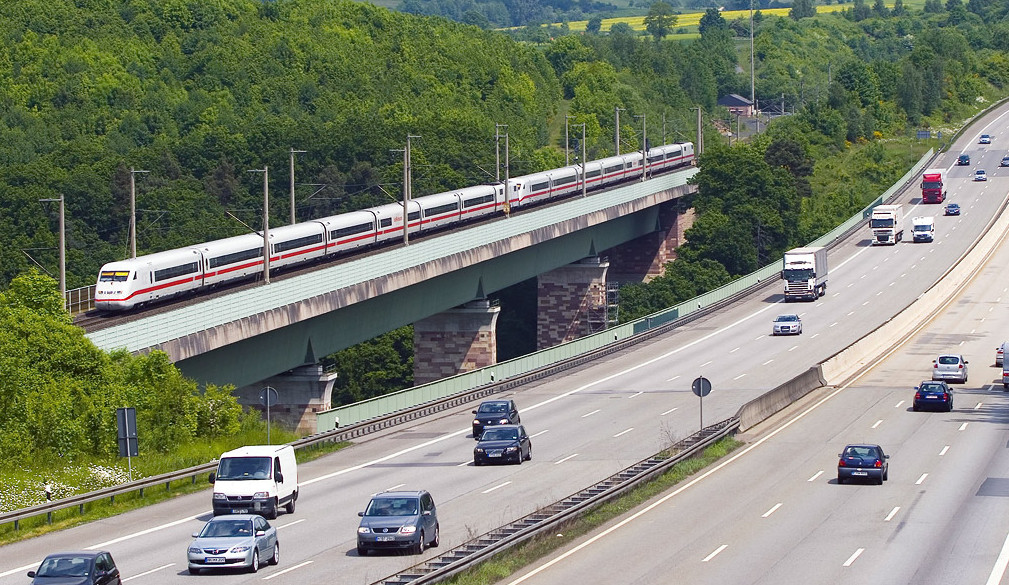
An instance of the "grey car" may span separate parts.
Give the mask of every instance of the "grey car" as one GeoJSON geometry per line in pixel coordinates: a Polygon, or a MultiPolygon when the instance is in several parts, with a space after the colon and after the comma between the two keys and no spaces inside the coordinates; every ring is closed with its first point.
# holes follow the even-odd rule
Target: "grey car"
{"type": "Polygon", "coordinates": [[[956,381],[960,383],[966,383],[968,379],[968,362],[964,359],[962,355],[954,354],[944,354],[937,357],[933,362],[933,369],[931,379],[934,381],[940,380],[947,381],[956,381]]]}
{"type": "Polygon", "coordinates": [[[797,314],[785,314],[777,316],[773,323],[772,335],[797,335],[802,333],[802,325],[801,320],[797,314]]]}
{"type": "Polygon", "coordinates": [[[188,547],[188,569],[191,574],[198,574],[201,569],[216,568],[243,568],[252,573],[257,572],[260,567],[261,560],[268,560],[269,564],[275,565],[279,563],[280,550],[276,528],[270,525],[266,519],[261,516],[252,514],[237,514],[211,518],[199,533],[193,533],[194,540],[188,547]]]}
{"type": "Polygon", "coordinates": [[[36,571],[30,571],[26,574],[32,579],[32,585],[121,585],[120,573],[110,553],[106,551],[74,551],[50,554],[45,558],[36,571]]]}
{"type": "Polygon", "coordinates": [[[440,540],[440,529],[435,502],[431,494],[424,490],[382,492],[373,496],[365,510],[357,514],[361,517],[357,537],[357,549],[359,556],[366,556],[370,550],[407,550],[415,554],[421,554],[425,547],[438,547],[440,540]]]}

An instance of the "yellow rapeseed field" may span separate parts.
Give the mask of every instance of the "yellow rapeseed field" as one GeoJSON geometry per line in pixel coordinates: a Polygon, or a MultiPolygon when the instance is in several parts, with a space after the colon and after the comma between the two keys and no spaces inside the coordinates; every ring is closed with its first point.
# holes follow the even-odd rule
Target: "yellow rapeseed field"
{"type": "MultiPolygon", "coordinates": [[[[635,31],[645,31],[644,16],[602,19],[601,31],[608,31],[615,23],[625,23],[631,26],[635,31]]],[[[697,27],[704,12],[677,14],[676,28],[685,27],[697,27]]],[[[749,18],[749,10],[737,10],[733,11],[721,11],[722,17],[727,20],[735,20],[741,18],[749,18]]],[[[851,7],[835,4],[829,5],[820,5],[816,7],[818,13],[826,13],[839,11],[851,7]]],[[[573,32],[584,32],[588,21],[575,21],[567,23],[569,30],[573,32]]],[[[765,15],[787,16],[790,9],[786,8],[764,9],[760,12],[765,15]]],[[[561,23],[555,23],[556,27],[561,23]]]]}

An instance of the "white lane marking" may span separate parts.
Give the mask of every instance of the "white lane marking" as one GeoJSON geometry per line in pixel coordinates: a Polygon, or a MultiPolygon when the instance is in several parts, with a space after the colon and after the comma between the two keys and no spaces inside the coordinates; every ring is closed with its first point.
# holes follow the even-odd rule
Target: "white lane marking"
{"type": "Polygon", "coordinates": [[[397,489],[406,485],[405,483],[401,483],[390,487],[385,490],[386,491],[396,491],[397,489]]]}
{"type": "Polygon", "coordinates": [[[819,336],[819,333],[818,333],[811,335],[811,339],[814,339],[819,336]]]}
{"type": "Polygon", "coordinates": [[[888,522],[892,520],[895,515],[896,515],[900,508],[901,507],[894,507],[890,512],[885,518],[884,521],[888,522]]]}
{"type": "Polygon", "coordinates": [[[768,517],[780,508],[783,504],[782,503],[778,503],[773,506],[766,512],[762,515],[762,518],[766,518],[768,517]]]}
{"type": "Polygon", "coordinates": [[[581,418],[585,418],[593,415],[601,411],[598,409],[593,411],[592,411],[581,416],[581,418]]]}
{"type": "Polygon", "coordinates": [[[578,455],[579,454],[575,453],[571,455],[570,455],[559,460],[553,463],[556,464],[554,465],[560,464],[578,456],[578,455]]]}
{"type": "Polygon", "coordinates": [[[862,303],[862,306],[864,306],[868,305],[870,301],[866,301],[862,303]]]}
{"type": "Polygon", "coordinates": [[[1006,539],[989,576],[986,585],[999,585],[1009,563],[1009,535],[1007,535],[1006,539]]]}
{"type": "Polygon", "coordinates": [[[718,554],[726,549],[728,545],[723,544],[716,549],[701,561],[703,562],[707,562],[713,559],[718,554]]]}
{"type": "Polygon", "coordinates": [[[843,564],[844,567],[848,567],[852,565],[857,558],[864,552],[865,548],[858,548],[843,564]]]}
{"type": "Polygon", "coordinates": [[[837,325],[838,323],[839,322],[836,322],[832,323],[829,327],[831,328],[837,325]]]}
{"type": "Polygon", "coordinates": [[[613,439],[621,436],[634,430],[634,428],[632,427],[613,435],[613,439]]]}
{"type": "Polygon", "coordinates": [[[757,337],[753,340],[757,341],[761,340],[766,336],[762,335],[757,337]]]}
{"type": "Polygon", "coordinates": [[[774,360],[772,359],[770,359],[766,361],[761,365],[764,366],[765,366],[773,362],[774,360]]]}
{"type": "Polygon", "coordinates": [[[542,435],[549,432],[549,429],[545,429],[537,433],[530,435],[530,438],[534,438],[542,435]]]}
{"type": "Polygon", "coordinates": [[[296,520],[283,525],[284,526],[277,526],[277,529],[280,530],[300,523],[306,521],[306,520],[307,519],[303,518],[302,519],[296,520]]]}
{"type": "Polygon", "coordinates": [[[472,461],[466,461],[456,465],[458,467],[469,466],[471,462],[472,461]]]}
{"type": "Polygon", "coordinates": [[[627,397],[630,399],[638,396],[644,393],[642,392],[644,391],[640,391],[627,397]]]}
{"type": "Polygon", "coordinates": [[[673,412],[677,410],[678,408],[679,407],[675,407],[673,408],[668,410],[660,414],[660,416],[664,416],[673,412]]]}
{"type": "Polygon", "coordinates": [[[740,349],[741,349],[740,347],[736,347],[729,352],[730,354],[734,353],[740,349]]]}
{"type": "Polygon", "coordinates": [[[745,372],[744,374],[741,374],[735,377],[733,380],[738,380],[746,376],[745,372]]]}
{"type": "Polygon", "coordinates": [[[965,430],[967,428],[968,424],[967,422],[964,422],[959,428],[958,430],[961,431],[965,430]]]}
{"type": "Polygon", "coordinates": [[[982,402],[978,402],[974,409],[974,410],[978,410],[981,408],[982,404],[982,402]]]}
{"type": "Polygon", "coordinates": [[[313,563],[315,561],[309,560],[296,565],[290,567],[278,572],[272,574],[263,578],[263,580],[269,580],[300,568],[313,563]]]}
{"type": "Polygon", "coordinates": [[[824,473],[824,471],[820,470],[808,479],[807,482],[811,482],[815,481],[818,477],[824,473]]]}
{"type": "Polygon", "coordinates": [[[169,563],[142,573],[120,579],[124,583],[137,578],[142,577],[161,570],[171,567],[175,565],[175,563],[169,563]]]}
{"type": "Polygon", "coordinates": [[[879,420],[877,420],[875,424],[873,424],[871,428],[874,429],[875,429],[884,421],[881,419],[879,420]]]}
{"type": "Polygon", "coordinates": [[[798,347],[800,346],[796,345],[792,347],[787,351],[790,352],[794,350],[800,348],[798,347]]]}
{"type": "Polygon", "coordinates": [[[928,474],[929,473],[923,473],[918,479],[915,483],[915,485],[919,485],[923,483],[923,482],[926,478],[928,474]]]}
{"type": "Polygon", "coordinates": [[[702,368],[706,366],[711,364],[712,363],[711,359],[700,366],[702,368]]]}
{"type": "Polygon", "coordinates": [[[943,449],[939,452],[939,456],[943,456],[947,453],[951,446],[947,445],[943,447],[943,449]]]}
{"type": "Polygon", "coordinates": [[[677,375],[671,378],[666,380],[668,382],[674,381],[675,380],[682,376],[679,375],[677,375]]]}
{"type": "MultiPolygon", "coordinates": [[[[201,516],[212,513],[212,509],[200,513],[155,527],[150,528],[117,538],[101,543],[85,547],[86,550],[104,549],[111,545],[144,535],[159,531],[185,523],[197,519],[201,516]]],[[[40,561],[27,568],[37,567],[42,562],[40,561]]]]}
{"type": "Polygon", "coordinates": [[[849,316],[851,316],[856,312],[852,311],[850,312],[845,316],[851,317],[849,316]]]}
{"type": "Polygon", "coordinates": [[[487,494],[506,486],[512,483],[511,481],[507,481],[505,482],[500,484],[483,491],[482,494],[487,494]]]}
{"type": "Polygon", "coordinates": [[[895,408],[899,408],[905,402],[904,400],[900,400],[895,406],[895,408]]]}

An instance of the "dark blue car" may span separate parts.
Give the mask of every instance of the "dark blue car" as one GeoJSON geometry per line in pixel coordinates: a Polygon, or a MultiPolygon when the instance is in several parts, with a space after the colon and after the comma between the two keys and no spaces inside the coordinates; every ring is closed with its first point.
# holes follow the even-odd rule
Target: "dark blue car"
{"type": "Polygon", "coordinates": [[[478,466],[490,463],[513,463],[520,464],[525,460],[531,460],[531,440],[522,425],[501,425],[487,428],[483,433],[480,440],[474,449],[474,465],[478,466]]]}
{"type": "Polygon", "coordinates": [[[873,444],[852,444],[846,446],[839,455],[837,480],[839,485],[848,480],[871,480],[880,485],[887,480],[888,472],[888,461],[889,456],[885,455],[881,446],[873,444]]]}
{"type": "Polygon", "coordinates": [[[923,381],[919,386],[915,388],[915,394],[913,404],[913,410],[918,411],[924,408],[934,408],[948,412],[952,411],[953,407],[953,392],[946,382],[942,381],[923,381]]]}
{"type": "Polygon", "coordinates": [[[949,216],[955,215],[959,216],[961,211],[959,205],[955,203],[951,203],[946,205],[944,215],[949,216]]]}

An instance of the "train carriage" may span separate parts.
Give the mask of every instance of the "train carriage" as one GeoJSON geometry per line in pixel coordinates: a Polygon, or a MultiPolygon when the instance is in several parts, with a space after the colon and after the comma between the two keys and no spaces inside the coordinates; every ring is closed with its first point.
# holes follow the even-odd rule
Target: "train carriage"
{"type": "Polygon", "coordinates": [[[204,273],[204,285],[212,286],[249,277],[263,272],[263,236],[258,234],[246,234],[205,243],[197,248],[202,256],[204,273]]]}
{"type": "MultiPolygon", "coordinates": [[[[377,225],[376,242],[380,243],[403,238],[403,206],[402,202],[396,202],[368,209],[375,215],[377,225]]],[[[408,212],[409,234],[420,232],[422,219],[420,205],[414,198],[408,202],[408,212]]]]}
{"type": "Polygon", "coordinates": [[[162,252],[106,264],[101,269],[95,292],[95,307],[100,310],[128,310],[140,304],[162,299],[198,289],[203,285],[202,257],[198,249],[191,247],[162,252]]]}
{"type": "Polygon", "coordinates": [[[360,247],[374,244],[377,240],[376,217],[372,211],[362,210],[325,218],[318,220],[326,232],[327,247],[326,251],[329,255],[348,251],[360,247]]]}
{"type": "Polygon", "coordinates": [[[461,202],[458,193],[446,192],[420,197],[414,200],[420,205],[422,211],[421,220],[421,231],[428,231],[456,223],[461,220],[461,202]]]}
{"type": "Polygon", "coordinates": [[[324,257],[326,252],[325,231],[321,223],[313,221],[271,228],[270,233],[271,254],[270,261],[271,270],[278,269],[304,262],[320,259],[324,257]]]}
{"type": "Polygon", "coordinates": [[[454,192],[458,195],[462,204],[461,219],[465,221],[492,214],[500,209],[504,201],[504,183],[490,185],[482,185],[464,188],[454,192]]]}

